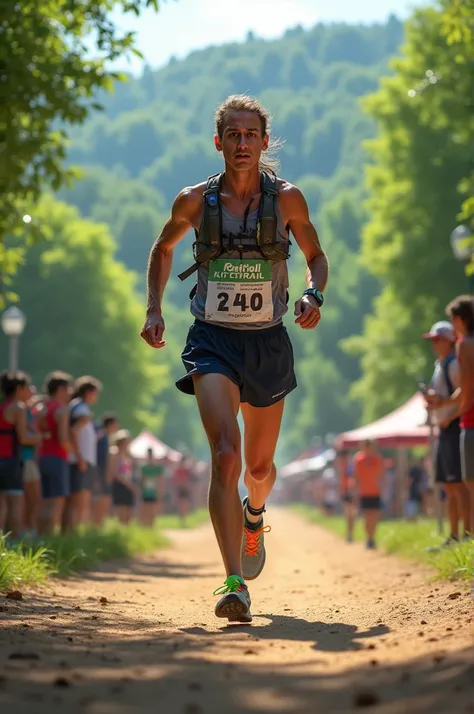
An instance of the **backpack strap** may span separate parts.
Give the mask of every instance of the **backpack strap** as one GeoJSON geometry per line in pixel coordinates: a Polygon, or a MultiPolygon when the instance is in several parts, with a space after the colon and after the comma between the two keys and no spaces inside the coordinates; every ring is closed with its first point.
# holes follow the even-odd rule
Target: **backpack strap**
{"type": "MultiPolygon", "coordinates": [[[[222,181],[223,173],[218,173],[207,178],[206,188],[203,193],[203,214],[199,231],[195,231],[196,235],[196,244],[217,249],[221,246],[221,207],[219,194],[220,186],[222,181]]],[[[199,262],[196,260],[194,264],[177,276],[182,282],[199,269],[199,262]]]]}
{"type": "Polygon", "coordinates": [[[257,243],[263,245],[274,244],[276,241],[277,227],[276,203],[278,194],[277,187],[277,177],[262,170],[261,175],[261,186],[262,196],[259,209],[259,216],[257,234],[257,243]]]}

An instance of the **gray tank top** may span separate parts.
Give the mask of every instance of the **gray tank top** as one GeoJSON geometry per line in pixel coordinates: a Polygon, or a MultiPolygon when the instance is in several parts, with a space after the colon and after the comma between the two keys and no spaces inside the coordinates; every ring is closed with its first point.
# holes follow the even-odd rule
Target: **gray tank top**
{"type": "MultiPolygon", "coordinates": [[[[265,260],[259,251],[246,251],[241,254],[237,249],[223,252],[218,261],[199,265],[196,293],[191,303],[191,313],[196,319],[230,329],[243,330],[259,330],[272,327],[282,322],[282,318],[287,312],[288,271],[286,260],[273,262],[265,260]],[[258,321],[261,314],[265,319],[258,321]]],[[[255,244],[257,229],[258,207],[248,215],[245,226],[243,217],[234,216],[222,203],[222,234],[224,246],[228,236],[239,236],[239,242],[243,245],[255,244]]],[[[289,241],[289,235],[283,223],[279,206],[277,201],[276,213],[277,221],[277,241],[283,243],[289,241]]]]}

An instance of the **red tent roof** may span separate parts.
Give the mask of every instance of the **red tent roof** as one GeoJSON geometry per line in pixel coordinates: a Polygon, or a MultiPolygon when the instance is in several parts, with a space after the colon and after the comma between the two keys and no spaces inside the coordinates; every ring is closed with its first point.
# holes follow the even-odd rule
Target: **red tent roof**
{"type": "Polygon", "coordinates": [[[428,424],[428,417],[423,396],[416,393],[411,399],[397,409],[378,420],[357,429],[338,435],[336,442],[338,448],[348,448],[357,446],[367,440],[372,440],[387,448],[401,446],[409,447],[428,444],[430,435],[430,428],[428,424]]]}

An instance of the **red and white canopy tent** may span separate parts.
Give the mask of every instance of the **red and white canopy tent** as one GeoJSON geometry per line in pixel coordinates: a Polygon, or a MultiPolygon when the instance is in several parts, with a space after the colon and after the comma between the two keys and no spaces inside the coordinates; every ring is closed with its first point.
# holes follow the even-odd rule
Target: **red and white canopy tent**
{"type": "Polygon", "coordinates": [[[381,448],[408,448],[423,445],[430,445],[430,427],[428,421],[428,415],[422,394],[416,394],[404,404],[385,416],[367,425],[338,435],[335,446],[339,449],[355,448],[367,440],[371,440],[377,443],[381,448]]]}
{"type": "Polygon", "coordinates": [[[402,512],[407,480],[406,476],[408,467],[407,456],[407,449],[417,446],[425,446],[430,448],[431,456],[431,465],[433,465],[435,428],[430,424],[423,396],[419,394],[415,394],[405,403],[385,416],[365,426],[338,435],[335,445],[337,450],[346,449],[355,449],[368,440],[375,442],[381,448],[397,449],[397,463],[395,487],[396,491],[396,508],[399,516],[402,512]]]}
{"type": "Polygon", "coordinates": [[[173,462],[179,461],[181,457],[181,453],[170,448],[151,433],[151,432],[144,430],[130,443],[130,452],[133,457],[141,460],[146,458],[148,450],[151,448],[155,459],[166,459],[173,462]]]}

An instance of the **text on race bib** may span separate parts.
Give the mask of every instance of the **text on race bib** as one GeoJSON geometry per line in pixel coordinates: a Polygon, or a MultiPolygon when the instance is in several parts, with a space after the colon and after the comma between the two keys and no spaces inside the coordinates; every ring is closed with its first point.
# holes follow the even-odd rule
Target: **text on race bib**
{"type": "Polygon", "coordinates": [[[258,259],[242,261],[227,259],[217,259],[210,262],[206,308],[206,319],[220,322],[245,323],[272,321],[273,316],[272,283],[272,270],[271,263],[258,259]]]}

